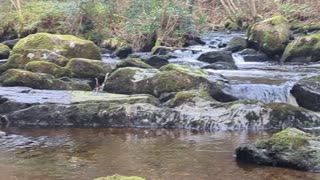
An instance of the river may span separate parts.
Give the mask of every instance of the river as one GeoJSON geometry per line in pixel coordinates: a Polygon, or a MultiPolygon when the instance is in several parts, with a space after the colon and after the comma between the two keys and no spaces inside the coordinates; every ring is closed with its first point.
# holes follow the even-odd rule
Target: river
{"type": "MultiPolygon", "coordinates": [[[[293,180],[297,179],[312,180],[320,180],[320,174],[273,167],[268,167],[236,163],[233,150],[240,144],[270,137],[274,132],[256,131],[234,131],[204,132],[185,130],[146,129],[113,129],[109,128],[103,129],[84,129],[68,128],[50,129],[28,128],[1,128],[10,135],[0,138],[0,180],[33,180],[37,179],[54,180],[68,180],[72,179],[83,180],[88,180],[98,177],[116,174],[141,176],[151,180],[234,180],[244,179],[257,180],[263,179],[268,180],[293,180]]],[[[234,53],[233,56],[239,70],[209,70],[215,73],[221,74],[229,79],[233,94],[242,99],[256,99],[266,103],[273,102],[286,102],[296,105],[295,99],[289,93],[293,84],[302,78],[320,73],[320,66],[315,64],[309,65],[287,65],[281,66],[277,64],[268,62],[244,62],[240,54],[234,53]]],[[[171,63],[184,64],[195,67],[200,67],[207,64],[195,60],[202,53],[214,50],[220,50],[220,48],[208,47],[216,42],[228,42],[232,37],[237,36],[246,37],[242,32],[230,34],[220,33],[207,33],[201,38],[208,44],[203,46],[192,46],[184,50],[177,50],[171,54],[178,57],[170,60],[171,63]]],[[[117,63],[118,59],[113,59],[104,54],[104,62],[117,63]]]]}
{"type": "Polygon", "coordinates": [[[273,133],[265,132],[249,132],[245,131],[229,132],[200,132],[184,130],[144,129],[23,129],[11,128],[4,131],[15,134],[8,136],[6,140],[0,138],[0,179],[7,180],[33,180],[37,179],[54,180],[68,180],[72,179],[83,180],[89,180],[96,177],[116,174],[141,176],[151,180],[209,180],[216,179],[231,180],[242,179],[259,180],[263,179],[268,180],[274,179],[281,180],[293,180],[297,179],[312,180],[320,179],[320,174],[299,171],[282,168],[257,166],[237,163],[234,156],[234,150],[239,144],[253,141],[259,138],[267,138],[273,133]]]}

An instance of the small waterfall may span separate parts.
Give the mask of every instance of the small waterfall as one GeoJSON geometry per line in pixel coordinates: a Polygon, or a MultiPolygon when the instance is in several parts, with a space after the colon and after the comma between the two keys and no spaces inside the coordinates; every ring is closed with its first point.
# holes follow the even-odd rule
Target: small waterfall
{"type": "Polygon", "coordinates": [[[289,103],[289,99],[290,101],[292,100],[289,96],[289,92],[291,88],[289,85],[277,85],[257,84],[239,84],[235,85],[231,85],[231,93],[240,99],[251,99],[258,100],[265,103],[278,102],[282,102],[289,103]]]}

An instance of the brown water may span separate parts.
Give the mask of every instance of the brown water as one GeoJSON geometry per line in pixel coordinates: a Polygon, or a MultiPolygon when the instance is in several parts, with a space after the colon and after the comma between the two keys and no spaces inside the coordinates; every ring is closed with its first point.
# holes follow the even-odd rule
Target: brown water
{"type": "Polygon", "coordinates": [[[302,179],[307,180],[320,180],[320,174],[291,170],[283,168],[257,166],[237,163],[234,157],[234,150],[240,143],[251,142],[258,138],[268,138],[270,133],[263,132],[195,132],[183,130],[172,130],[116,129],[5,129],[5,131],[15,134],[7,139],[0,138],[0,180],[90,180],[96,177],[105,176],[116,174],[141,176],[151,180],[234,180],[248,179],[259,180],[263,179],[286,180],[302,179]]]}

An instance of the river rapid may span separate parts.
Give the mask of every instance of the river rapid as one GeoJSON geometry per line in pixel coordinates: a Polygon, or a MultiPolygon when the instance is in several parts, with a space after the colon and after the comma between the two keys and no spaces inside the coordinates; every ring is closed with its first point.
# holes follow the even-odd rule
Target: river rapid
{"type": "MultiPolygon", "coordinates": [[[[107,176],[115,174],[140,176],[152,180],[231,180],[248,179],[257,180],[266,179],[293,180],[297,179],[312,180],[320,180],[320,174],[299,171],[282,168],[260,166],[237,163],[234,156],[234,149],[242,143],[253,142],[258,139],[264,139],[269,137],[275,132],[255,131],[221,131],[217,132],[182,130],[148,129],[117,129],[107,128],[83,129],[71,128],[51,129],[29,128],[10,128],[2,127],[0,131],[5,131],[9,135],[0,137],[0,180],[33,180],[37,179],[54,180],[68,180],[72,179],[87,180],[102,176],[107,176]]],[[[239,70],[209,70],[215,73],[221,74],[229,79],[233,94],[242,99],[254,99],[264,102],[285,102],[296,105],[295,99],[290,95],[290,90],[295,83],[302,78],[311,76],[320,73],[320,64],[298,65],[281,65],[271,62],[245,62],[240,54],[234,52],[233,56],[239,70]]],[[[204,34],[202,38],[207,45],[192,46],[182,50],[176,50],[171,54],[178,58],[170,59],[170,63],[184,64],[194,67],[201,67],[208,64],[196,60],[202,53],[222,49],[214,46],[218,43],[228,43],[231,38],[236,36],[245,37],[245,33],[234,33],[230,34],[213,32],[204,34]]],[[[119,61],[105,54],[103,61],[110,63],[115,63],[119,61]]],[[[312,132],[319,136],[320,132],[312,132]]],[[[139,55],[148,55],[139,53],[139,55]]]]}

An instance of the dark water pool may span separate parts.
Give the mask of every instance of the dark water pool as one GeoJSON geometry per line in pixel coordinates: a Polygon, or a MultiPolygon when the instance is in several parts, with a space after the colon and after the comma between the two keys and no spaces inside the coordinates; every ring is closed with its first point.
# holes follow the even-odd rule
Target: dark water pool
{"type": "Polygon", "coordinates": [[[236,163],[234,156],[234,149],[241,143],[253,141],[258,138],[268,138],[272,133],[262,132],[195,132],[183,130],[172,130],[116,129],[2,129],[5,131],[16,135],[10,135],[6,138],[0,138],[0,180],[90,180],[96,177],[105,176],[116,174],[141,176],[151,180],[235,180],[249,179],[258,180],[264,179],[269,180],[293,180],[297,179],[312,180],[320,180],[320,174],[297,171],[283,168],[265,167],[236,163]]]}

